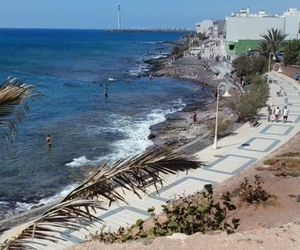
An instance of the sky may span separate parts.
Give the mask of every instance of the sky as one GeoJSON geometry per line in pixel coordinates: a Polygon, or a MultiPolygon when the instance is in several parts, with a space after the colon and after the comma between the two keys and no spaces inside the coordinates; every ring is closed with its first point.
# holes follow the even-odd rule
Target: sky
{"type": "MultiPolygon", "coordinates": [[[[249,8],[254,12],[261,10],[265,10],[271,14],[281,13],[291,7],[300,9],[300,0],[121,0],[122,18],[122,28],[194,28],[196,22],[206,19],[223,19],[242,8],[249,8]]],[[[120,0],[0,0],[0,27],[5,28],[75,28],[82,29],[111,29],[117,27],[117,5],[120,0]]]]}

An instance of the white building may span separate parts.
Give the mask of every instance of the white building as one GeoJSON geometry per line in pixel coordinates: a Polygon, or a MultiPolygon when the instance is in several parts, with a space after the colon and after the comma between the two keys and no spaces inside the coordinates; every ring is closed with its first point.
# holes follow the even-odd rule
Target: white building
{"type": "Polygon", "coordinates": [[[204,20],[201,22],[196,24],[196,30],[197,34],[201,33],[205,35],[209,35],[213,32],[212,31],[214,24],[212,20],[204,20]]]}
{"type": "Polygon", "coordinates": [[[272,16],[268,15],[265,11],[260,11],[256,14],[250,14],[249,9],[245,9],[231,16],[226,18],[226,38],[227,42],[237,42],[240,40],[262,40],[261,35],[266,33],[268,29],[274,28],[275,29],[279,29],[283,31],[288,35],[287,39],[295,39],[300,38],[300,12],[296,9],[290,9],[286,12],[281,15],[276,15],[272,16]]]}

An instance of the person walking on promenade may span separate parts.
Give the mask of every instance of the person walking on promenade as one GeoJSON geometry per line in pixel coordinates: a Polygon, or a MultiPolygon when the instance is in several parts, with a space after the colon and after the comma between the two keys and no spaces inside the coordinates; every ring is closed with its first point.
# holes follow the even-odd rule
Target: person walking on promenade
{"type": "Polygon", "coordinates": [[[274,111],[275,119],[277,123],[279,120],[279,119],[281,112],[279,106],[278,108],[278,105],[274,111]]]}
{"type": "Polygon", "coordinates": [[[270,106],[268,106],[267,113],[267,121],[270,122],[272,114],[272,110],[270,106]]]}
{"type": "Polygon", "coordinates": [[[53,147],[52,146],[52,140],[51,135],[47,135],[46,140],[45,140],[48,147],[49,148],[53,147]]]}
{"type": "Polygon", "coordinates": [[[286,105],[283,110],[283,122],[286,123],[288,118],[289,110],[286,105]]]}

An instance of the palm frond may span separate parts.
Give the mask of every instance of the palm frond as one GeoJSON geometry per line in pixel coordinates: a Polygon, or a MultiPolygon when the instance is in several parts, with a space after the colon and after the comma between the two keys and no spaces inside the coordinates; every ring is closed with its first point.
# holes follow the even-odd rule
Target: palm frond
{"type": "Polygon", "coordinates": [[[104,209],[95,198],[101,197],[101,201],[108,199],[109,203],[120,201],[126,202],[126,198],[117,191],[118,188],[129,190],[141,198],[140,192],[146,193],[146,190],[149,185],[154,185],[158,193],[158,184],[163,185],[164,175],[175,174],[181,171],[186,171],[200,167],[203,163],[188,159],[177,153],[173,153],[168,149],[153,148],[145,153],[125,160],[121,160],[110,166],[106,164],[102,165],[97,172],[76,188],[63,199],[61,203],[47,211],[38,219],[21,233],[15,240],[8,242],[5,249],[12,250],[20,249],[29,250],[36,250],[34,246],[44,244],[41,242],[49,241],[55,243],[66,239],[60,232],[70,228],[74,230],[82,228],[82,226],[87,225],[93,220],[99,221],[99,219],[90,213],[90,209],[104,209]]]}
{"type": "Polygon", "coordinates": [[[265,41],[263,41],[259,44],[258,51],[260,54],[261,55],[267,57],[268,57],[268,56],[270,52],[270,47],[269,49],[267,42],[265,41]]]}
{"type": "Polygon", "coordinates": [[[185,171],[189,169],[195,169],[201,166],[202,162],[197,162],[193,160],[189,160],[177,153],[173,153],[168,149],[153,148],[145,153],[116,163],[112,167],[105,164],[92,176],[86,181],[73,190],[70,194],[67,195],[63,201],[73,200],[78,198],[91,199],[101,197],[107,199],[110,203],[112,202],[121,201],[126,202],[124,197],[117,191],[117,187],[131,191],[140,197],[139,191],[145,193],[147,186],[154,185],[158,192],[157,184],[162,185],[163,183],[163,174],[175,174],[180,171],[185,171]]]}
{"type": "Polygon", "coordinates": [[[266,44],[269,51],[269,53],[275,53],[279,50],[282,43],[287,36],[287,34],[285,34],[283,30],[277,29],[271,28],[273,29],[269,29],[266,34],[261,35],[261,36],[266,44]]]}
{"type": "Polygon", "coordinates": [[[12,138],[13,138],[16,133],[16,128],[17,124],[21,122],[25,114],[29,109],[28,100],[29,100],[41,94],[35,90],[34,86],[28,85],[19,79],[15,78],[8,78],[4,83],[0,84],[0,133],[3,134],[3,138],[7,141],[12,138]]]}
{"type": "Polygon", "coordinates": [[[5,242],[3,249],[12,250],[35,250],[37,246],[47,246],[43,241],[48,241],[54,243],[61,241],[66,241],[65,237],[60,233],[67,229],[74,230],[79,229],[83,227],[83,225],[88,225],[91,221],[95,221],[102,222],[100,219],[93,215],[91,213],[90,209],[94,211],[94,213],[96,209],[104,209],[101,205],[101,201],[81,200],[74,200],[61,203],[53,207],[47,211],[39,218],[35,221],[28,227],[24,230],[14,239],[10,241],[5,242]]]}

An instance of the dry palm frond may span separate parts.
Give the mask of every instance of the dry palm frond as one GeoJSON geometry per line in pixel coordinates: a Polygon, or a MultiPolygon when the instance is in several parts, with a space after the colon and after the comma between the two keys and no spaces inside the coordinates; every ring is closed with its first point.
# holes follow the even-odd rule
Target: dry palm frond
{"type": "Polygon", "coordinates": [[[73,230],[79,229],[83,227],[83,225],[88,225],[92,221],[96,221],[101,222],[100,219],[91,214],[90,210],[105,209],[101,206],[100,201],[82,200],[77,200],[73,201],[69,201],[61,203],[52,208],[47,211],[39,218],[33,223],[19,234],[14,240],[5,242],[3,249],[12,250],[22,250],[37,249],[36,246],[46,246],[45,241],[49,241],[55,243],[66,240],[62,232],[66,230],[66,229],[73,230]]]}
{"type": "Polygon", "coordinates": [[[101,197],[109,200],[109,202],[122,201],[126,202],[125,198],[116,191],[117,186],[130,191],[140,197],[139,191],[146,192],[147,185],[153,185],[157,188],[159,182],[162,186],[163,178],[162,174],[174,174],[180,171],[185,171],[198,168],[202,163],[187,159],[176,153],[172,153],[167,149],[163,149],[153,148],[145,153],[116,163],[112,167],[105,164],[92,176],[86,181],[75,189],[58,205],[47,211],[29,227],[22,231],[20,235],[14,240],[7,242],[4,249],[11,250],[21,249],[28,250],[35,250],[36,245],[42,246],[46,245],[45,241],[49,241],[54,243],[65,240],[63,232],[67,229],[77,230],[88,224],[93,220],[100,220],[91,214],[89,209],[105,209],[100,206],[99,202],[91,199],[101,197]]]}
{"type": "Polygon", "coordinates": [[[17,123],[21,122],[26,112],[29,108],[28,104],[28,100],[40,95],[33,86],[25,84],[20,80],[16,78],[8,78],[4,83],[0,84],[0,133],[4,135],[4,139],[8,140],[14,136],[16,132],[16,127],[17,123]]]}
{"type": "Polygon", "coordinates": [[[131,191],[141,198],[139,192],[140,191],[146,193],[146,187],[153,184],[158,192],[157,183],[162,185],[163,179],[162,174],[175,174],[179,171],[184,171],[190,169],[194,169],[199,167],[202,163],[191,160],[188,160],[176,153],[172,153],[167,149],[163,149],[153,148],[145,153],[116,163],[112,167],[105,164],[92,176],[86,181],[73,190],[64,200],[65,201],[81,198],[90,199],[100,197],[108,199],[110,203],[112,202],[121,201],[126,202],[124,197],[115,189],[118,187],[131,191]]]}

